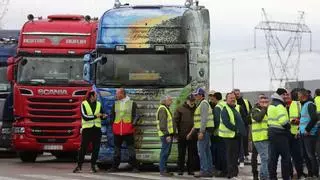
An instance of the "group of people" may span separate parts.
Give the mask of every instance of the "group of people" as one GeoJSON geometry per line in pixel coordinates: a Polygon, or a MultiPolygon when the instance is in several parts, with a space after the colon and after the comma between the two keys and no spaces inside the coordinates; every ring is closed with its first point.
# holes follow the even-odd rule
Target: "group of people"
{"type": "Polygon", "coordinates": [[[240,90],[236,89],[227,94],[224,101],[221,93],[212,91],[208,92],[200,88],[188,96],[184,104],[173,113],[169,112],[172,99],[169,95],[163,97],[157,112],[158,131],[162,144],[162,150],[160,156],[160,175],[172,177],[173,173],[169,172],[166,166],[172,144],[172,139],[176,137],[178,141],[178,150],[179,156],[178,161],[179,175],[183,175],[184,171],[196,177],[221,177],[230,178],[237,177],[239,172],[238,166],[242,167],[249,154],[249,146],[252,152],[251,157],[252,172],[254,180],[277,180],[277,165],[281,155],[281,175],[284,180],[291,180],[294,176],[298,179],[302,178],[319,179],[319,173],[319,150],[316,146],[319,142],[318,136],[319,132],[320,106],[320,89],[315,90],[315,95],[313,99],[307,89],[294,89],[290,92],[280,87],[270,98],[263,94],[259,94],[257,103],[252,107],[249,101],[241,96],[240,90]],[[260,174],[258,170],[258,154],[261,161],[260,174]],[[200,164],[200,174],[194,174],[200,164]],[[187,151],[187,163],[184,162],[187,151]],[[308,171],[304,172],[304,163],[308,171]]]}
{"type": "MultiPolygon", "coordinates": [[[[157,129],[162,145],[159,164],[160,175],[168,177],[174,174],[167,169],[167,164],[174,138],[178,139],[178,175],[182,175],[186,172],[197,177],[223,177],[230,178],[237,177],[239,172],[238,167],[243,167],[245,161],[249,159],[249,148],[252,152],[251,157],[252,172],[254,179],[269,180],[277,180],[277,167],[279,155],[281,157],[281,172],[283,180],[290,180],[295,173],[298,179],[304,177],[319,179],[319,168],[318,161],[319,151],[316,147],[319,131],[320,107],[320,89],[316,90],[314,99],[310,96],[310,91],[303,89],[294,89],[289,93],[286,89],[280,88],[271,96],[271,100],[264,94],[259,94],[257,103],[252,107],[249,101],[242,97],[239,89],[235,89],[223,98],[220,92],[211,91],[207,93],[204,89],[199,88],[189,95],[182,106],[171,112],[170,107],[173,101],[172,97],[166,95],[161,98],[156,114],[157,129]],[[261,160],[260,173],[258,173],[258,154],[261,160]],[[308,170],[307,174],[302,170],[305,163],[308,170]],[[199,168],[201,173],[194,174],[199,168]]],[[[115,146],[113,166],[107,172],[116,172],[120,162],[121,143],[126,142],[129,154],[129,162],[133,167],[133,172],[139,172],[134,145],[134,127],[138,120],[136,111],[137,105],[126,94],[124,89],[120,88],[116,92],[117,99],[110,114],[115,146]]],[[[81,171],[85,153],[90,142],[93,148],[91,164],[91,172],[96,172],[95,165],[99,150],[101,138],[101,120],[107,117],[97,99],[97,94],[93,90],[81,105],[82,123],[82,142],[79,154],[78,164],[73,172],[81,171]]]]}

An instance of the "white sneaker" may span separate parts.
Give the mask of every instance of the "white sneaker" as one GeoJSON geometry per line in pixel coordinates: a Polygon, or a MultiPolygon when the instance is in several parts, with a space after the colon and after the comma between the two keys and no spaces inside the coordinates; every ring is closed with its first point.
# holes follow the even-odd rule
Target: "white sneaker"
{"type": "Polygon", "coordinates": [[[242,168],[244,167],[244,162],[240,162],[240,163],[239,167],[242,168]]]}

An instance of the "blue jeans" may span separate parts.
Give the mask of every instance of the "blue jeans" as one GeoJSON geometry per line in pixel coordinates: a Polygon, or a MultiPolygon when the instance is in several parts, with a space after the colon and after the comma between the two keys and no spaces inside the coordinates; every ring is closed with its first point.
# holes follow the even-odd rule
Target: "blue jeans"
{"type": "Polygon", "coordinates": [[[166,172],[167,170],[167,161],[170,154],[172,145],[172,140],[173,140],[171,137],[171,142],[167,142],[166,137],[168,136],[163,136],[161,137],[160,137],[162,144],[162,146],[160,154],[160,158],[159,167],[160,173],[162,172],[166,172]]]}
{"type": "Polygon", "coordinates": [[[211,142],[211,132],[210,134],[207,130],[204,134],[204,138],[202,140],[198,140],[198,151],[200,159],[200,173],[207,173],[212,174],[213,168],[212,159],[211,148],[210,150],[211,142]]]}
{"type": "Polygon", "coordinates": [[[268,162],[269,146],[269,142],[267,141],[260,141],[258,142],[254,142],[254,145],[260,157],[261,161],[260,172],[260,176],[261,180],[265,180],[269,179],[268,166],[268,162]]]}

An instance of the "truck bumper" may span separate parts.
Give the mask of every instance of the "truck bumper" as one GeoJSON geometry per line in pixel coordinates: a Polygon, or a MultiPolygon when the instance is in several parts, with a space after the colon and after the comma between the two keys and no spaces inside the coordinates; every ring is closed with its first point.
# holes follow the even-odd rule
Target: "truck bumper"
{"type": "MultiPolygon", "coordinates": [[[[138,162],[141,163],[159,163],[161,149],[136,149],[136,157],[138,162]]],[[[114,155],[114,148],[110,146],[106,146],[105,144],[101,144],[98,159],[98,163],[107,164],[112,164],[114,155]]],[[[176,163],[178,159],[178,153],[177,144],[173,144],[172,149],[170,155],[168,159],[168,163],[176,163]]],[[[127,149],[121,149],[121,162],[128,162],[129,160],[129,154],[127,149]]]]}
{"type": "Polygon", "coordinates": [[[41,143],[38,141],[42,139],[40,138],[30,138],[28,137],[24,134],[14,134],[13,137],[12,142],[14,150],[19,151],[25,151],[42,152],[61,151],[65,152],[78,151],[80,147],[80,137],[72,139],[68,139],[64,142],[62,143],[56,142],[60,140],[58,139],[53,139],[55,138],[49,139],[45,139],[52,141],[49,143],[41,143]]]}

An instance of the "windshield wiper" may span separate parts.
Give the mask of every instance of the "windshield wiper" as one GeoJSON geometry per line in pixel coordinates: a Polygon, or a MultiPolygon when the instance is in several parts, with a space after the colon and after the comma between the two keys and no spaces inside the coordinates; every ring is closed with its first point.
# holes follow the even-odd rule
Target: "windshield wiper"
{"type": "Polygon", "coordinates": [[[33,80],[28,80],[26,81],[19,81],[20,84],[37,85],[44,85],[45,83],[44,79],[43,81],[33,80]]]}
{"type": "Polygon", "coordinates": [[[99,83],[96,85],[101,86],[129,86],[123,83],[111,82],[109,83],[99,83]]]}

